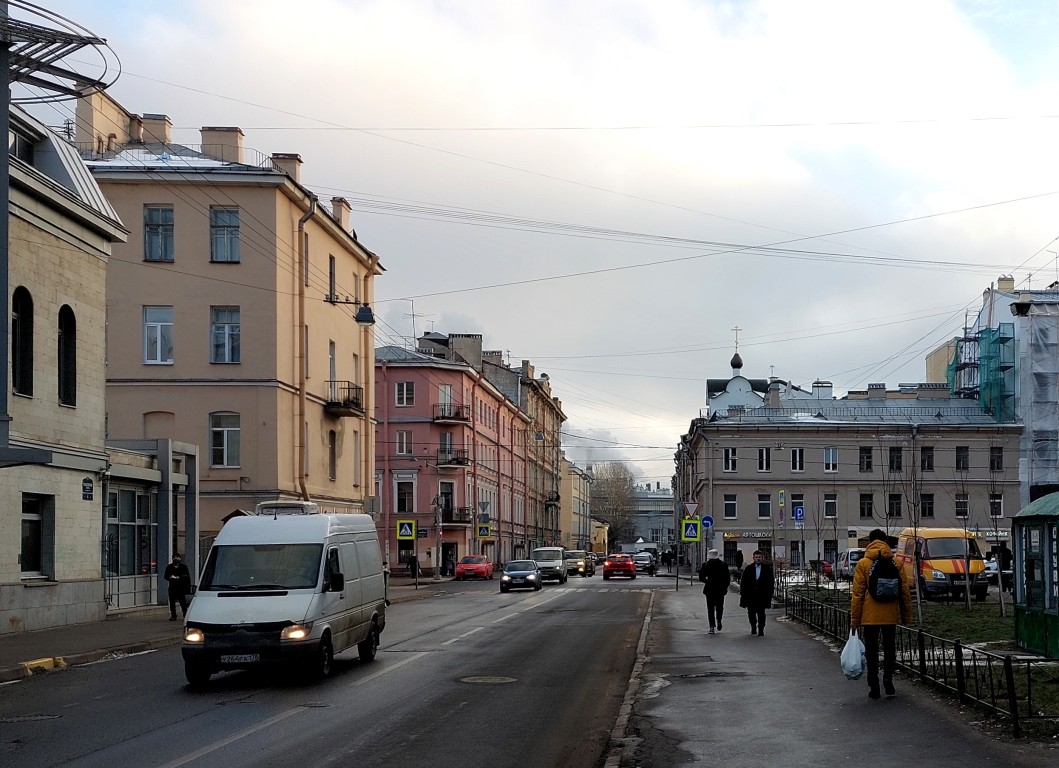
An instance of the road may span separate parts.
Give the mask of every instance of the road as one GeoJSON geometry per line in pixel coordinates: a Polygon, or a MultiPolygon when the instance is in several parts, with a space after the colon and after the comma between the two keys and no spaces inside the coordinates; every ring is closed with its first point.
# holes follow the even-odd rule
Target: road
{"type": "Polygon", "coordinates": [[[89,665],[5,686],[0,697],[0,764],[30,768],[61,766],[259,767],[310,764],[314,766],[449,766],[518,764],[521,768],[600,765],[627,685],[652,589],[673,589],[672,579],[603,580],[598,575],[533,592],[498,593],[498,581],[447,584],[447,595],[393,605],[376,662],[361,663],[354,650],[338,656],[333,678],[311,685],[282,675],[239,672],[217,675],[201,693],[186,687],[178,648],[89,665]]]}

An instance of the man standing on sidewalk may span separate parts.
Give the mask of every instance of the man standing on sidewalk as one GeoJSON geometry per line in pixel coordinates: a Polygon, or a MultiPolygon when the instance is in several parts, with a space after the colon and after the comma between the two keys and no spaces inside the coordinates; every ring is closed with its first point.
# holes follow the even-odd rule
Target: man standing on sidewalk
{"type": "Polygon", "coordinates": [[[878,668],[880,637],[882,641],[883,659],[883,686],[887,696],[895,695],[893,678],[896,667],[896,627],[898,620],[907,625],[911,620],[911,602],[909,584],[898,565],[891,570],[898,582],[896,591],[885,600],[880,592],[878,599],[869,588],[873,570],[884,567],[876,564],[886,561],[893,563],[893,554],[886,541],[886,533],[880,529],[873,529],[869,535],[869,544],[854,570],[851,592],[850,627],[854,632],[863,627],[866,662],[866,676],[869,687],[869,698],[880,699],[878,668]]]}
{"type": "Polygon", "coordinates": [[[760,549],[753,552],[753,561],[744,568],[740,582],[740,606],[746,608],[752,634],[764,636],[765,612],[771,605],[774,589],[774,576],[772,566],[765,562],[764,552],[760,549]]]}
{"type": "Polygon", "coordinates": [[[187,609],[187,595],[190,591],[191,581],[189,570],[179,553],[175,553],[171,562],[164,571],[164,578],[168,585],[168,597],[171,616],[170,621],[176,621],[176,603],[180,603],[183,616],[186,617],[187,609]]]}
{"type": "Polygon", "coordinates": [[[705,598],[709,627],[708,634],[714,634],[722,629],[722,620],[724,605],[724,600],[729,588],[731,577],[727,564],[720,559],[719,551],[715,549],[710,549],[706,560],[701,566],[699,572],[699,580],[704,584],[703,591],[705,598]]]}

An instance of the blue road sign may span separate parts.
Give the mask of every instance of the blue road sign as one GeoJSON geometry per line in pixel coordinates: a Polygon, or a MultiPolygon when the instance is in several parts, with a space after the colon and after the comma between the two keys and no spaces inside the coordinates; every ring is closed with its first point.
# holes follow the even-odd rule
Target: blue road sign
{"type": "Polygon", "coordinates": [[[702,525],[704,528],[708,528],[712,527],[714,523],[714,519],[710,516],[702,516],[702,525]]]}
{"type": "Polygon", "coordinates": [[[792,517],[795,522],[804,522],[804,506],[794,506],[792,517]]]}
{"type": "Polygon", "coordinates": [[[695,519],[684,519],[682,522],[682,533],[681,537],[682,541],[701,541],[701,529],[699,520],[695,519]]]}

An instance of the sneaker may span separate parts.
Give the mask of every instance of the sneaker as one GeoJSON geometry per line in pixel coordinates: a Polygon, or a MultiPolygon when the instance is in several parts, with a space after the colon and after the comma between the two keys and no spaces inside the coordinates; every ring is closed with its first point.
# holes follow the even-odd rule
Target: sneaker
{"type": "Polygon", "coordinates": [[[709,629],[707,634],[711,635],[715,634],[715,630],[713,627],[709,628],[709,629]]]}

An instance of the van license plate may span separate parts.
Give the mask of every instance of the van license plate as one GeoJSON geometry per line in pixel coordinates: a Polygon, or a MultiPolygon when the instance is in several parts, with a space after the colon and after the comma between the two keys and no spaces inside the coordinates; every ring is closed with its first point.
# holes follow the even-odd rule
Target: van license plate
{"type": "Polygon", "coordinates": [[[260,661],[260,654],[240,654],[236,655],[222,655],[219,661],[223,664],[230,664],[253,663],[260,661]]]}

